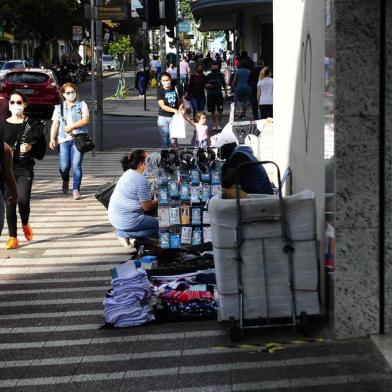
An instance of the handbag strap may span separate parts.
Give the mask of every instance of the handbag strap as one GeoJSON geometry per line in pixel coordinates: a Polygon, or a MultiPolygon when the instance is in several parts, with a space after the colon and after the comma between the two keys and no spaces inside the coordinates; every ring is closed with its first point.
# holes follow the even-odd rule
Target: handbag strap
{"type": "Polygon", "coordinates": [[[19,143],[20,141],[21,134],[23,133],[26,127],[27,123],[27,117],[25,117],[24,121],[23,119],[23,124],[20,130],[19,131],[16,139],[12,149],[14,150],[12,151],[16,151],[19,143]]]}

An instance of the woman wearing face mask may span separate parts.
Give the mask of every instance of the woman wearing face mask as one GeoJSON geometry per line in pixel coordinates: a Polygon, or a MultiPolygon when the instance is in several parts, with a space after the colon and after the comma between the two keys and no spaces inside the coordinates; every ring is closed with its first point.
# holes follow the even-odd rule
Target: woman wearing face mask
{"type": "Polygon", "coordinates": [[[191,103],[193,111],[193,116],[195,120],[197,112],[204,111],[206,101],[205,92],[205,86],[207,82],[206,77],[204,73],[204,68],[202,64],[198,64],[196,68],[196,72],[191,75],[187,88],[186,93],[186,98],[191,100],[191,103]]]}
{"type": "Polygon", "coordinates": [[[158,125],[161,137],[161,147],[166,149],[171,147],[176,148],[177,146],[177,139],[170,139],[170,124],[172,121],[174,114],[178,114],[182,110],[183,106],[177,92],[176,88],[172,86],[170,74],[162,71],[160,80],[161,84],[157,91],[157,98],[159,107],[158,120],[158,125]]]}
{"type": "Polygon", "coordinates": [[[89,124],[89,112],[88,107],[85,101],[80,101],[74,84],[70,83],[65,83],[61,88],[63,98],[63,102],[55,107],[52,119],[52,125],[50,133],[50,138],[49,147],[54,150],[58,143],[59,149],[59,169],[63,181],[62,186],[63,193],[68,193],[69,189],[69,173],[72,166],[73,178],[73,196],[74,200],[81,200],[80,188],[82,179],[82,162],[84,153],[79,152],[75,145],[73,135],[77,133],[88,133],[87,125],[89,124]]]}
{"type": "MultiPolygon", "coordinates": [[[[22,223],[22,228],[27,241],[33,240],[33,231],[29,223],[31,193],[34,174],[34,158],[38,154],[39,143],[37,143],[38,135],[43,135],[44,121],[33,119],[29,119],[25,116],[24,111],[27,105],[27,98],[19,92],[11,93],[9,104],[9,109],[11,116],[0,124],[0,139],[4,140],[13,150],[13,159],[12,168],[16,182],[19,198],[17,204],[22,223]]],[[[6,243],[6,249],[15,249],[19,247],[19,241],[17,237],[17,221],[16,204],[8,204],[6,207],[6,215],[9,234],[9,238],[6,243]]],[[[7,200],[12,192],[7,186],[4,191],[4,199],[7,200]]]]}

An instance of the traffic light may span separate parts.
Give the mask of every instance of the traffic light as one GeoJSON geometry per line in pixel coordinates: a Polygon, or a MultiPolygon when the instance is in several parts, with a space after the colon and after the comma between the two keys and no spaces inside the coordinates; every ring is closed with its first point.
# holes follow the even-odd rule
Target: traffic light
{"type": "Polygon", "coordinates": [[[177,19],[177,13],[176,0],[140,0],[140,2],[143,7],[135,10],[141,19],[147,21],[149,28],[156,28],[160,26],[160,25],[164,25],[170,28],[176,25],[177,19]]]}
{"type": "Polygon", "coordinates": [[[169,28],[172,26],[176,25],[177,21],[177,12],[176,1],[178,0],[165,0],[165,20],[164,24],[169,28]]]}
{"type": "Polygon", "coordinates": [[[175,28],[176,27],[172,26],[171,27],[170,26],[166,32],[166,34],[169,38],[174,39],[175,39],[175,28]]]}
{"type": "Polygon", "coordinates": [[[150,28],[154,27],[158,27],[163,24],[159,14],[159,0],[146,0],[147,2],[147,19],[148,25],[150,28]]]}

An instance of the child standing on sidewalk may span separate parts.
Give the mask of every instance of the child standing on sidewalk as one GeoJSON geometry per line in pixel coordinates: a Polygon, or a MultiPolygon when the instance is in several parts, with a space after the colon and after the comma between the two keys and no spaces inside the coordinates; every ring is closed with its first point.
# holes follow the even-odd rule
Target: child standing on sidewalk
{"type": "Polygon", "coordinates": [[[184,117],[189,124],[195,128],[194,136],[193,139],[193,143],[194,147],[208,147],[209,143],[208,127],[207,122],[207,116],[205,112],[197,112],[195,119],[197,121],[194,121],[189,117],[185,114],[184,117]]]}

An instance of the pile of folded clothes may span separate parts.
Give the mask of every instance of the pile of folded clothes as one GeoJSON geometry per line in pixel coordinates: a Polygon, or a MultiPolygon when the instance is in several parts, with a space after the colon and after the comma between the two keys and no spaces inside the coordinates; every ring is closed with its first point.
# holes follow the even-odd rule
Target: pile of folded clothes
{"type": "Polygon", "coordinates": [[[150,285],[146,273],[143,269],[139,268],[129,272],[126,276],[124,276],[112,279],[112,289],[108,291],[107,295],[103,302],[104,306],[104,314],[106,323],[116,327],[127,327],[140,325],[155,319],[150,303],[149,290],[150,285]]]}
{"type": "Polygon", "coordinates": [[[153,286],[152,296],[155,297],[154,306],[154,310],[157,318],[175,320],[202,319],[212,319],[217,317],[217,311],[218,307],[215,277],[213,269],[204,272],[202,271],[177,277],[173,276],[159,277],[155,276],[152,278],[153,286]]]}

